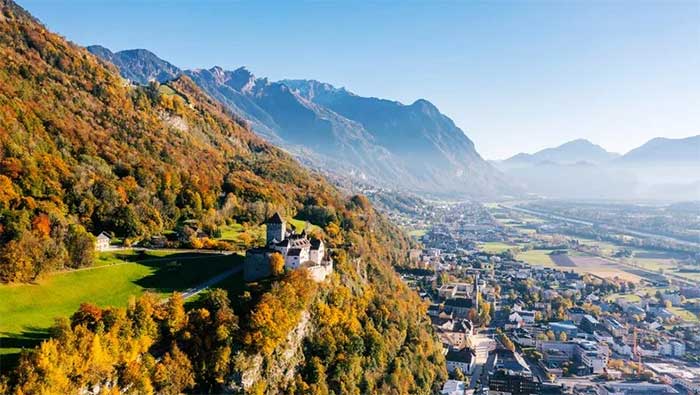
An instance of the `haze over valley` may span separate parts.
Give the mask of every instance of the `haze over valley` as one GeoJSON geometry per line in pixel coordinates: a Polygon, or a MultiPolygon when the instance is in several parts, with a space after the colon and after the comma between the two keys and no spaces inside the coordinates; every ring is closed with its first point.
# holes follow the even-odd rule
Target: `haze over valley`
{"type": "Polygon", "coordinates": [[[491,162],[499,169],[522,185],[522,189],[535,196],[560,198],[661,201],[697,200],[700,195],[700,135],[680,139],[656,138],[624,154],[612,153],[586,140],[580,139],[530,154],[518,154],[505,160],[491,162]]]}
{"type": "Polygon", "coordinates": [[[27,394],[482,395],[687,395],[700,393],[700,124],[696,109],[700,99],[698,23],[700,4],[642,2],[279,2],[56,2],[0,0],[0,394],[27,394]]]}

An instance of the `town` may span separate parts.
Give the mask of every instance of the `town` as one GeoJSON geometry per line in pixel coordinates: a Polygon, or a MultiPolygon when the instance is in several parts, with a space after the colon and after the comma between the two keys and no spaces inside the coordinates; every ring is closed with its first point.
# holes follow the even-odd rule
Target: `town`
{"type": "Polygon", "coordinates": [[[695,394],[700,390],[700,327],[698,323],[700,289],[693,270],[698,268],[698,250],[690,243],[666,243],[666,248],[643,248],[667,240],[649,238],[635,244],[635,234],[618,236],[626,243],[613,243],[611,238],[582,237],[574,222],[543,216],[511,204],[445,203],[422,202],[423,206],[409,214],[395,210],[390,214],[412,234],[421,246],[410,253],[411,266],[400,270],[405,281],[418,292],[428,305],[427,313],[442,344],[450,377],[442,389],[442,394],[695,394]],[[431,215],[414,215],[423,212],[431,215]]]}

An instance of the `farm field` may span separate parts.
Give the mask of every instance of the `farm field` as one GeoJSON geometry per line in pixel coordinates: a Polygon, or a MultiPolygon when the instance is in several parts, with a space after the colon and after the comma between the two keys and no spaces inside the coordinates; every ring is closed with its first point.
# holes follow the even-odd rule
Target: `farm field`
{"type": "Polygon", "coordinates": [[[497,254],[519,247],[514,244],[510,244],[499,242],[486,242],[478,246],[479,250],[488,253],[497,254]]]}
{"type": "Polygon", "coordinates": [[[618,278],[633,282],[639,282],[641,278],[637,273],[633,273],[628,269],[621,265],[595,256],[577,255],[573,255],[571,258],[576,266],[576,271],[580,273],[589,273],[606,278],[618,278]]]}
{"type": "Polygon", "coordinates": [[[557,267],[555,263],[552,260],[549,254],[552,250],[529,250],[527,251],[521,252],[516,255],[516,258],[530,264],[548,267],[557,267]]]}
{"type": "Polygon", "coordinates": [[[639,258],[635,257],[629,258],[627,261],[631,264],[638,266],[647,270],[657,271],[664,270],[664,271],[669,270],[667,271],[675,270],[678,266],[671,260],[666,259],[644,258],[639,258]]]}
{"type": "Polygon", "coordinates": [[[577,266],[575,262],[570,258],[568,254],[553,254],[555,255],[550,255],[550,259],[558,266],[563,267],[575,267],[577,266]]]}
{"type": "Polygon", "coordinates": [[[522,260],[533,265],[562,269],[563,270],[573,270],[579,273],[584,274],[590,273],[605,278],[620,278],[629,281],[638,282],[640,278],[639,274],[629,272],[629,270],[619,264],[607,261],[601,258],[578,253],[572,253],[568,255],[548,255],[552,250],[530,250],[517,254],[517,259],[522,260]]]}
{"type": "Polygon", "coordinates": [[[690,280],[700,281],[700,270],[687,266],[677,260],[671,255],[661,252],[639,250],[634,252],[633,257],[627,259],[627,262],[638,267],[661,274],[670,274],[690,280]]]}
{"type": "Polygon", "coordinates": [[[102,306],[124,306],[132,295],[138,296],[147,291],[152,291],[164,297],[175,291],[184,291],[242,262],[242,255],[230,255],[165,252],[161,251],[141,253],[128,250],[101,254],[96,267],[50,274],[35,284],[18,284],[0,285],[0,362],[8,361],[7,354],[17,354],[22,347],[32,347],[47,336],[47,331],[56,317],[70,316],[84,301],[102,306]]]}
{"type": "Polygon", "coordinates": [[[577,237],[572,237],[584,245],[593,247],[597,247],[600,254],[607,256],[613,256],[621,247],[613,244],[609,242],[590,239],[577,237]]]}

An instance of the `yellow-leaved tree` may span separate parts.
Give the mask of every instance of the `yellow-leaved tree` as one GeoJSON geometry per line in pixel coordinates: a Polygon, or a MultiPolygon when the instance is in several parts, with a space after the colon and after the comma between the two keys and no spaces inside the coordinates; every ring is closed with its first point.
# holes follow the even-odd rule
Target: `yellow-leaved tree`
{"type": "Polygon", "coordinates": [[[274,253],[269,256],[270,273],[274,276],[278,276],[284,273],[284,260],[283,256],[279,253],[274,253]]]}

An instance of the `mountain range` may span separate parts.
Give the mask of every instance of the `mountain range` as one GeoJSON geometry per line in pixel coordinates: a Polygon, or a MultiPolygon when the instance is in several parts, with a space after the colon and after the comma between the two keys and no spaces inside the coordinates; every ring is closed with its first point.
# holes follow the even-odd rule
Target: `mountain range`
{"type": "Polygon", "coordinates": [[[521,153],[502,161],[485,161],[465,133],[428,101],[420,99],[409,105],[385,99],[359,96],[344,88],[314,80],[289,80],[274,81],[257,77],[244,66],[230,71],[217,66],[207,69],[182,70],[147,50],[138,49],[115,52],[100,46],[89,46],[89,51],[117,67],[123,77],[139,85],[145,85],[152,81],[164,83],[183,75],[190,77],[203,91],[221,103],[232,113],[245,120],[258,135],[289,152],[308,167],[321,170],[337,179],[344,178],[367,184],[437,196],[481,198],[523,193],[569,198],[673,198],[676,192],[686,198],[698,198],[694,169],[700,159],[700,136],[678,139],[657,138],[623,155],[610,152],[586,139],[578,139],[530,154],[521,153]]]}
{"type": "Polygon", "coordinates": [[[613,159],[619,156],[619,154],[609,152],[600,146],[592,143],[584,139],[578,139],[563,144],[557,147],[543,149],[532,154],[520,153],[503,161],[508,165],[529,165],[550,162],[562,164],[571,164],[584,162],[589,163],[602,163],[613,159]]]}
{"type": "Polygon", "coordinates": [[[700,135],[677,139],[663,138],[654,138],[641,146],[630,151],[618,159],[620,163],[665,163],[669,164],[688,163],[696,163],[700,162],[700,135]]]}
{"type": "Polygon", "coordinates": [[[622,155],[609,152],[601,147],[586,140],[580,139],[568,142],[557,147],[544,149],[531,154],[521,153],[502,161],[491,162],[514,180],[518,180],[524,189],[531,193],[552,197],[571,198],[628,199],[661,199],[668,200],[689,199],[696,200],[700,198],[700,135],[679,139],[655,138],[638,147],[622,155]]]}
{"type": "Polygon", "coordinates": [[[226,106],[230,111],[249,122],[254,131],[269,141],[285,149],[309,166],[378,185],[437,195],[454,195],[476,197],[503,195],[513,191],[506,177],[478,154],[473,143],[459,127],[427,100],[420,99],[409,105],[394,101],[357,95],[345,89],[314,80],[293,80],[271,81],[265,78],[259,78],[243,67],[233,70],[225,70],[219,67],[207,69],[181,70],[146,50],[130,50],[114,52],[100,46],[89,46],[89,51],[118,67],[123,77],[139,84],[146,84],[152,80],[165,82],[179,75],[186,74],[203,90],[226,106]]]}

